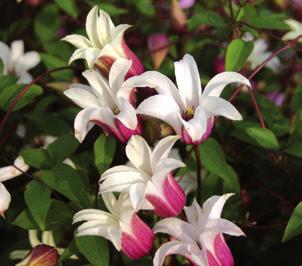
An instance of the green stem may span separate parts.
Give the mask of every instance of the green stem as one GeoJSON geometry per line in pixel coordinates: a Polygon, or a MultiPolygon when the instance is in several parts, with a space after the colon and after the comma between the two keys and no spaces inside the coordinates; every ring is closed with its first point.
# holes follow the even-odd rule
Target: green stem
{"type": "Polygon", "coordinates": [[[194,151],[196,159],[197,167],[197,191],[196,193],[197,201],[200,202],[202,193],[202,185],[201,168],[201,161],[199,149],[198,145],[194,145],[194,151]]]}

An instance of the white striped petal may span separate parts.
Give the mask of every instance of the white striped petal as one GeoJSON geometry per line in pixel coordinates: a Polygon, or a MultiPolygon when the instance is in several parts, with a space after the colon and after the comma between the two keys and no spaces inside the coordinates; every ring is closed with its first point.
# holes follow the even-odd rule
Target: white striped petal
{"type": "Polygon", "coordinates": [[[102,48],[102,45],[99,39],[98,34],[99,34],[97,30],[98,26],[98,6],[94,6],[88,14],[86,20],[86,31],[89,39],[92,43],[94,47],[102,48]]]}
{"type": "Polygon", "coordinates": [[[70,34],[72,35],[68,35],[61,39],[62,40],[67,42],[73,45],[78,48],[87,48],[92,47],[92,45],[90,41],[85,37],[81,35],[75,34],[70,34]]]}

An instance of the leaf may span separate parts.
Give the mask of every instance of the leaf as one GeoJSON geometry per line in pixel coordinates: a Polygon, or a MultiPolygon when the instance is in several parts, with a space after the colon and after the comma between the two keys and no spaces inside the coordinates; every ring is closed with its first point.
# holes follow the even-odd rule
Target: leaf
{"type": "Polygon", "coordinates": [[[29,209],[24,209],[26,210],[22,211],[12,223],[13,225],[18,226],[26,230],[34,230],[32,229],[38,230],[40,229],[38,224],[35,221],[29,209]]]}
{"type": "Polygon", "coordinates": [[[300,202],[296,207],[293,212],[286,227],[285,231],[283,235],[282,242],[285,242],[302,233],[302,202],[300,202]]]}
{"type": "Polygon", "coordinates": [[[82,208],[86,208],[91,207],[88,190],[88,184],[84,180],[77,172],[76,170],[65,164],[58,164],[50,170],[43,171],[42,176],[42,180],[49,186],[63,195],[82,208]]]}
{"type": "Polygon", "coordinates": [[[46,228],[47,230],[51,230],[58,227],[66,227],[71,226],[74,213],[67,204],[61,201],[57,200],[51,200],[50,204],[50,208],[49,208],[46,220],[46,228]]]}
{"type": "Polygon", "coordinates": [[[245,22],[256,28],[262,29],[275,30],[287,30],[289,29],[287,25],[286,25],[284,21],[286,18],[286,16],[282,14],[268,14],[264,13],[254,17],[249,18],[246,22],[245,20],[245,22]]]}
{"type": "Polygon", "coordinates": [[[42,42],[46,42],[48,41],[56,38],[58,29],[59,29],[60,23],[59,12],[57,7],[53,4],[50,4],[45,6],[42,10],[37,16],[34,23],[34,27],[35,33],[42,42]]]}
{"type": "Polygon", "coordinates": [[[113,5],[109,3],[102,3],[98,5],[100,6],[99,7],[106,12],[111,16],[118,16],[123,15],[128,13],[127,9],[121,8],[115,5],[113,5]]]}
{"type": "MultiPolygon", "coordinates": [[[[12,84],[0,90],[0,100],[1,98],[0,104],[0,108],[3,110],[7,110],[8,108],[15,98],[23,89],[26,85],[24,84],[12,84]]],[[[18,110],[30,103],[31,103],[34,98],[43,93],[43,90],[40,86],[36,85],[32,85],[28,91],[19,99],[14,109],[12,110],[14,111],[18,110]]]]}
{"type": "Polygon", "coordinates": [[[245,63],[247,59],[251,53],[253,49],[253,43],[251,42],[247,42],[240,39],[234,39],[229,45],[227,49],[226,58],[226,71],[239,71],[245,63]]]}
{"type": "Polygon", "coordinates": [[[62,254],[61,253],[58,263],[59,261],[59,264],[68,259],[73,255],[77,253],[78,251],[75,245],[75,243],[73,239],[68,245],[67,248],[65,248],[62,254]]]}
{"type": "Polygon", "coordinates": [[[27,164],[35,168],[40,169],[46,169],[50,167],[52,163],[51,162],[50,158],[46,150],[35,148],[31,149],[28,149],[21,151],[21,154],[27,164]]]}
{"type": "Polygon", "coordinates": [[[296,142],[291,143],[291,145],[285,149],[285,152],[289,154],[297,157],[302,158],[302,142],[300,142],[296,141],[296,142]]]}
{"type": "Polygon", "coordinates": [[[246,132],[249,137],[250,137],[257,143],[262,147],[268,149],[275,149],[273,150],[279,149],[279,144],[277,139],[274,133],[270,130],[266,128],[252,127],[248,127],[250,128],[246,128],[246,132]]]}
{"type": "Polygon", "coordinates": [[[193,16],[188,22],[188,26],[189,30],[193,30],[202,25],[208,25],[216,27],[222,27],[226,26],[226,25],[223,19],[220,15],[215,12],[211,11],[207,11],[203,10],[203,11],[193,16]]]}
{"type": "Polygon", "coordinates": [[[98,236],[81,236],[73,238],[75,239],[75,243],[78,249],[91,264],[99,266],[108,266],[109,264],[109,255],[107,241],[104,239],[98,236]]]}
{"type": "Polygon", "coordinates": [[[75,18],[78,16],[78,10],[76,5],[75,4],[74,0],[55,0],[55,1],[59,8],[60,8],[64,11],[71,16],[75,18]]]}
{"type": "Polygon", "coordinates": [[[79,143],[78,142],[75,138],[73,134],[65,134],[60,137],[54,142],[50,144],[47,148],[48,153],[53,162],[58,163],[63,161],[71,155],[77,148],[79,143]]]}
{"type": "Polygon", "coordinates": [[[48,210],[50,206],[50,202],[51,190],[46,186],[42,184],[42,183],[35,180],[33,180],[27,184],[24,195],[25,201],[32,215],[39,226],[41,230],[45,230],[45,222],[48,210]]]}
{"type": "Polygon", "coordinates": [[[100,174],[101,174],[106,170],[108,169],[112,162],[115,152],[116,146],[116,142],[115,138],[111,136],[107,136],[103,134],[98,137],[99,138],[95,141],[94,146],[95,164],[100,174]]]}

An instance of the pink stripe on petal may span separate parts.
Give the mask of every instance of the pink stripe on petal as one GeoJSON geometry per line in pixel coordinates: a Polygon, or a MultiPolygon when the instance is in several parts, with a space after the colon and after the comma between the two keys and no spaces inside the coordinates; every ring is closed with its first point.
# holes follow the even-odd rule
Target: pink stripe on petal
{"type": "Polygon", "coordinates": [[[215,254],[219,261],[221,266],[233,266],[234,264],[234,260],[230,250],[226,243],[222,234],[218,234],[215,238],[214,246],[215,252],[215,254]]]}
{"type": "Polygon", "coordinates": [[[133,135],[140,135],[142,132],[141,126],[138,120],[138,126],[134,129],[134,130],[127,127],[119,120],[117,119],[115,119],[115,124],[117,128],[117,130],[121,136],[122,140],[119,140],[123,143],[127,143],[127,142],[131,137],[133,135]]]}
{"type": "Polygon", "coordinates": [[[135,214],[134,214],[131,221],[131,226],[133,233],[133,235],[127,233],[123,233],[122,236],[121,247],[122,245],[122,250],[125,254],[127,256],[132,259],[138,259],[143,257],[147,255],[151,249],[153,245],[154,237],[153,231],[135,214]]]}
{"type": "Polygon", "coordinates": [[[107,56],[102,56],[96,61],[95,66],[108,80],[110,70],[113,63],[114,63],[115,59],[115,58],[107,56]]]}
{"type": "Polygon", "coordinates": [[[208,262],[209,266],[220,266],[222,265],[218,262],[217,261],[211,252],[207,250],[207,254],[208,262]]]}

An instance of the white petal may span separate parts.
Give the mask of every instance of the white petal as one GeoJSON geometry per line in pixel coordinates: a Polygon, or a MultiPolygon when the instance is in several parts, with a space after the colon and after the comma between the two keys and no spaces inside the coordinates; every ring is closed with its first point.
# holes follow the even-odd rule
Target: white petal
{"type": "Polygon", "coordinates": [[[152,175],[151,162],[151,150],[144,138],[138,135],[135,135],[131,137],[126,146],[126,154],[131,163],[137,168],[147,174],[152,175]]]}
{"type": "Polygon", "coordinates": [[[21,175],[29,169],[29,166],[25,163],[23,158],[20,155],[19,158],[18,156],[14,162],[14,165],[12,165],[0,168],[0,182],[3,182],[13,178],[17,176],[21,175]]]}
{"type": "Polygon", "coordinates": [[[181,135],[181,123],[178,114],[180,115],[181,111],[178,105],[173,99],[171,96],[165,95],[156,95],[151,97],[150,97],[145,100],[139,105],[137,109],[137,113],[157,118],[164,121],[172,126],[178,135],[181,135]]]}
{"type": "Polygon", "coordinates": [[[86,37],[76,34],[71,34],[73,35],[68,35],[61,39],[62,40],[68,42],[78,48],[85,48],[92,47],[92,46],[90,42],[86,37]]]}
{"type": "Polygon", "coordinates": [[[179,114],[179,119],[183,125],[184,128],[187,132],[191,138],[193,142],[198,141],[200,140],[205,133],[207,129],[207,118],[205,112],[201,106],[200,107],[199,105],[195,111],[194,117],[191,120],[187,121],[185,121],[179,114]]]}
{"type": "Polygon", "coordinates": [[[90,117],[97,109],[92,107],[90,108],[88,108],[84,109],[78,113],[75,119],[74,123],[75,137],[80,141],[78,142],[82,142],[87,134],[92,128],[94,124],[91,122],[90,121],[90,117]]]}
{"type": "Polygon", "coordinates": [[[95,209],[85,209],[76,213],[73,218],[73,224],[78,222],[96,220],[94,221],[98,221],[99,224],[101,224],[105,225],[113,222],[113,220],[112,215],[104,211],[95,209]]]}
{"type": "Polygon", "coordinates": [[[204,98],[201,104],[202,108],[206,111],[208,117],[216,116],[220,115],[233,120],[242,120],[242,116],[241,115],[233,105],[229,102],[222,98],[210,96],[204,98]]]}
{"type": "Polygon", "coordinates": [[[185,108],[183,103],[180,97],[179,92],[172,81],[169,78],[162,74],[156,71],[148,71],[140,75],[132,77],[128,79],[123,83],[122,88],[119,92],[119,95],[125,97],[129,96],[131,90],[136,87],[149,87],[153,88],[160,94],[165,95],[172,96],[175,101],[177,102],[180,107],[184,109],[185,108]]]}
{"type": "Polygon", "coordinates": [[[106,207],[110,212],[110,213],[115,214],[116,214],[117,201],[116,198],[113,193],[109,192],[107,193],[102,193],[101,195],[103,200],[106,207]]]}
{"type": "Polygon", "coordinates": [[[103,10],[99,10],[99,16],[97,22],[97,26],[96,31],[97,29],[97,35],[100,43],[102,47],[103,46],[111,41],[111,31],[114,27],[114,26],[109,15],[104,11],[103,10]]]}
{"type": "Polygon", "coordinates": [[[189,250],[188,252],[189,245],[185,243],[181,243],[180,241],[171,241],[164,244],[159,248],[155,254],[153,261],[153,265],[156,266],[162,266],[164,262],[166,256],[172,255],[175,254],[181,255],[186,257],[190,257],[189,250]]]}
{"type": "Polygon", "coordinates": [[[99,193],[112,192],[118,192],[129,191],[130,187],[134,184],[141,182],[145,182],[145,178],[142,174],[142,173],[131,167],[125,166],[116,166],[104,172],[105,173],[101,176],[100,181],[99,193]]]}
{"type": "Polygon", "coordinates": [[[115,59],[123,57],[123,55],[118,52],[115,48],[115,47],[112,46],[111,43],[110,44],[106,44],[102,49],[100,55],[100,57],[105,56],[103,57],[108,57],[112,59],[115,59]]]}
{"type": "Polygon", "coordinates": [[[190,243],[195,243],[195,234],[196,236],[195,228],[193,227],[188,223],[177,218],[165,218],[157,223],[154,227],[153,229],[155,233],[164,233],[174,237],[175,238],[183,242],[190,243]]]}
{"type": "Polygon", "coordinates": [[[3,216],[5,211],[8,209],[11,201],[11,197],[10,194],[2,183],[0,181],[0,215],[2,215],[3,216]]]}
{"type": "Polygon", "coordinates": [[[114,101],[114,97],[107,81],[102,75],[102,74],[95,70],[86,70],[81,74],[85,77],[89,83],[94,93],[98,98],[99,101],[103,107],[108,107],[111,109],[115,108],[116,105],[114,101]]]}
{"type": "Polygon", "coordinates": [[[97,59],[101,56],[102,52],[102,50],[98,48],[78,48],[77,51],[76,49],[70,58],[68,64],[70,64],[74,61],[80,59],[85,59],[88,65],[89,69],[92,69],[97,59]]]}
{"type": "Polygon", "coordinates": [[[0,41],[0,59],[2,60],[4,67],[4,73],[2,73],[6,75],[9,67],[10,61],[9,63],[10,59],[10,53],[11,55],[10,49],[5,43],[0,41]]]}
{"type": "Polygon", "coordinates": [[[191,55],[187,54],[179,61],[174,63],[175,69],[175,74],[179,91],[181,97],[185,103],[187,108],[192,107],[198,107],[199,100],[201,93],[201,86],[198,69],[196,63],[194,59],[191,55]]]}
{"type": "Polygon", "coordinates": [[[143,183],[138,183],[133,185],[132,185],[129,191],[129,194],[133,207],[136,211],[140,210],[144,202],[146,189],[146,185],[143,183]]]}
{"type": "Polygon", "coordinates": [[[27,72],[22,72],[24,73],[19,74],[19,78],[17,82],[19,84],[26,84],[30,83],[33,79],[31,75],[27,72]]]}
{"type": "Polygon", "coordinates": [[[221,214],[222,211],[225,203],[228,199],[230,197],[234,195],[233,193],[228,193],[221,196],[213,196],[206,200],[204,204],[203,205],[203,209],[206,216],[212,219],[215,219],[220,218],[221,214]]]}
{"type": "Polygon", "coordinates": [[[121,228],[117,225],[118,226],[113,226],[109,228],[108,232],[109,238],[110,240],[118,251],[122,250],[121,249],[121,243],[122,233],[121,228]]]}
{"type": "Polygon", "coordinates": [[[194,228],[198,228],[199,226],[199,221],[201,220],[202,210],[198,203],[197,202],[195,198],[194,199],[192,205],[184,208],[184,209],[186,216],[187,220],[194,228]]]}
{"type": "Polygon", "coordinates": [[[138,122],[137,118],[136,111],[129,101],[128,100],[123,98],[119,98],[118,101],[119,109],[120,111],[118,115],[116,115],[116,118],[120,120],[125,126],[133,130],[134,130],[137,128],[138,122]]]}
{"type": "Polygon", "coordinates": [[[209,220],[206,226],[206,231],[210,231],[220,233],[222,233],[235,236],[241,236],[245,235],[243,231],[236,225],[230,221],[229,221],[225,219],[217,218],[219,219],[213,219],[209,220]]]}
{"type": "Polygon", "coordinates": [[[14,66],[15,66],[15,64],[20,58],[24,53],[24,44],[23,40],[16,40],[11,43],[11,61],[14,66]]]}
{"type": "Polygon", "coordinates": [[[178,136],[167,136],[159,141],[155,147],[152,153],[152,157],[151,161],[152,169],[155,169],[157,163],[159,163],[163,158],[167,158],[172,148],[175,143],[180,137],[178,136]]]}
{"type": "Polygon", "coordinates": [[[19,73],[20,73],[28,71],[28,70],[33,68],[37,65],[38,65],[40,61],[40,54],[34,51],[30,51],[19,57],[17,61],[16,72],[19,73]]]}
{"type": "Polygon", "coordinates": [[[118,91],[121,87],[125,79],[125,77],[129,70],[132,64],[132,61],[123,58],[119,58],[115,60],[115,61],[112,65],[109,74],[109,85],[114,94],[116,95],[118,91]]]}
{"type": "Polygon", "coordinates": [[[97,109],[96,110],[96,111],[91,114],[90,119],[90,120],[95,122],[99,122],[110,128],[111,130],[115,131],[116,129],[115,122],[114,124],[115,117],[113,113],[112,114],[112,110],[107,107],[102,107],[97,109]]]}
{"type": "Polygon", "coordinates": [[[98,6],[94,6],[88,14],[86,20],[86,31],[89,39],[94,47],[101,48],[102,46],[102,44],[100,42],[98,35],[99,34],[97,28],[98,30],[98,6]]]}
{"type": "Polygon", "coordinates": [[[86,85],[82,84],[73,84],[70,88],[64,91],[64,94],[71,100],[76,104],[82,108],[97,107],[101,106],[100,105],[98,98],[93,95],[90,87],[86,85]]]}
{"type": "Polygon", "coordinates": [[[208,83],[201,97],[202,99],[207,96],[212,96],[219,97],[223,89],[228,85],[232,83],[237,83],[245,85],[249,87],[251,87],[249,80],[242,75],[238,73],[234,72],[222,72],[213,77],[208,83]]]}
{"type": "Polygon", "coordinates": [[[127,57],[127,56],[125,53],[123,45],[124,37],[125,30],[126,31],[132,25],[124,24],[120,24],[112,30],[111,35],[111,44],[114,49],[118,52],[120,56],[127,57]]]}

